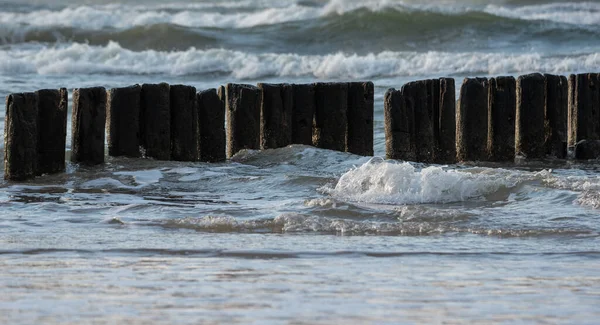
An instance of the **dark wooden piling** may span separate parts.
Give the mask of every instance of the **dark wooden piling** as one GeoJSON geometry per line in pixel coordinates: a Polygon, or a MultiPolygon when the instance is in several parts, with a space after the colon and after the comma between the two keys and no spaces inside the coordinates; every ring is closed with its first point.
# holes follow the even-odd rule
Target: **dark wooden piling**
{"type": "Polygon", "coordinates": [[[402,92],[394,89],[390,89],[385,93],[384,100],[384,121],[386,145],[386,157],[389,159],[394,159],[408,161],[416,161],[416,154],[414,144],[414,115],[411,109],[406,106],[402,92]]]}
{"type": "Polygon", "coordinates": [[[49,174],[61,172],[65,172],[65,154],[66,148],[67,126],[68,93],[65,87],[60,89],[50,89],[40,90],[36,92],[38,99],[38,130],[36,175],[49,174]]]}
{"type": "Polygon", "coordinates": [[[485,78],[465,78],[461,87],[459,101],[457,105],[457,128],[456,132],[457,158],[460,161],[483,161],[487,159],[488,107],[488,93],[489,81],[485,78]]]}
{"type": "Polygon", "coordinates": [[[293,98],[294,102],[292,112],[292,143],[297,144],[312,145],[313,127],[313,123],[315,112],[315,84],[292,84],[293,92],[293,98]]]}
{"type": "Polygon", "coordinates": [[[516,81],[514,77],[498,77],[489,79],[488,108],[488,136],[487,143],[488,159],[491,161],[514,161],[515,155],[515,129],[516,107],[516,81]]]}
{"type": "Polygon", "coordinates": [[[104,163],[105,128],[106,120],[106,110],[107,94],[105,88],[101,87],[95,87],[93,88],[85,88],[75,89],[73,95],[72,126],[72,146],[71,161],[73,162],[92,165],[104,163]]]}
{"type": "Polygon", "coordinates": [[[569,137],[568,142],[570,147],[574,147],[579,142],[583,140],[600,140],[600,103],[599,96],[600,88],[598,74],[588,74],[571,75],[569,79],[569,137]]]}
{"type": "Polygon", "coordinates": [[[192,86],[180,85],[171,85],[170,90],[171,131],[171,159],[177,161],[198,161],[199,139],[198,108],[196,101],[196,88],[192,86]]]}
{"type": "Polygon", "coordinates": [[[261,95],[259,89],[251,85],[235,84],[227,84],[225,90],[225,94],[227,133],[227,157],[230,158],[242,149],[252,149],[256,150],[260,148],[260,100],[261,95]]]}
{"type": "Polygon", "coordinates": [[[127,87],[110,89],[108,92],[107,105],[107,133],[108,155],[115,156],[140,157],[140,111],[141,91],[142,87],[139,84],[127,87]]]}
{"type": "Polygon", "coordinates": [[[545,146],[544,115],[546,92],[546,79],[541,73],[528,74],[530,75],[520,76],[517,80],[517,99],[516,114],[515,137],[515,150],[517,154],[530,159],[543,158],[545,155],[545,146]]]}
{"type": "Polygon", "coordinates": [[[439,81],[440,85],[439,90],[439,106],[438,141],[438,151],[436,154],[436,163],[456,163],[456,108],[455,85],[455,80],[452,78],[441,78],[439,81]]]}
{"type": "Polygon", "coordinates": [[[7,96],[6,101],[4,161],[5,168],[4,173],[4,178],[8,180],[22,181],[35,177],[36,172],[37,154],[38,130],[38,96],[34,93],[20,93],[7,96]]]}
{"type": "Polygon", "coordinates": [[[198,116],[198,121],[200,134],[199,147],[199,160],[205,162],[220,162],[226,160],[226,145],[225,122],[225,105],[223,100],[219,96],[216,89],[208,89],[197,94],[198,116]]]}
{"type": "Polygon", "coordinates": [[[373,156],[374,152],[373,145],[373,127],[374,105],[374,84],[371,82],[350,82],[348,86],[347,121],[348,119],[347,140],[347,151],[354,154],[366,156],[373,156]]]}
{"type": "Polygon", "coordinates": [[[575,149],[575,158],[583,160],[596,159],[600,159],[600,140],[582,140],[576,144],[575,149]]]}
{"type": "Polygon", "coordinates": [[[567,154],[567,141],[568,135],[567,131],[568,119],[568,82],[566,76],[561,76],[546,74],[546,91],[545,114],[545,153],[554,157],[562,159],[566,158],[567,154]]]}
{"type": "Polygon", "coordinates": [[[171,124],[170,101],[170,86],[164,82],[160,84],[146,84],[142,85],[141,95],[140,126],[140,143],[144,149],[146,157],[162,160],[170,160],[171,154],[171,124]]]}
{"type": "MultiPolygon", "coordinates": [[[[437,96],[433,96],[432,91],[434,87],[432,80],[424,80],[420,81],[416,81],[405,84],[401,89],[405,104],[407,110],[413,112],[414,120],[414,132],[411,137],[416,156],[416,161],[430,163],[434,162],[436,150],[436,142],[434,136],[434,106],[439,107],[439,91],[437,96]]],[[[439,90],[439,81],[437,88],[439,90]]]]}
{"type": "Polygon", "coordinates": [[[315,86],[315,115],[313,129],[313,146],[320,148],[346,152],[347,122],[348,83],[317,83],[315,86]]]}
{"type": "Polygon", "coordinates": [[[261,92],[261,101],[260,106],[261,116],[260,125],[261,129],[260,138],[260,145],[261,149],[272,149],[285,147],[292,143],[292,114],[294,102],[292,85],[286,84],[274,84],[260,83],[257,85],[261,92]]]}

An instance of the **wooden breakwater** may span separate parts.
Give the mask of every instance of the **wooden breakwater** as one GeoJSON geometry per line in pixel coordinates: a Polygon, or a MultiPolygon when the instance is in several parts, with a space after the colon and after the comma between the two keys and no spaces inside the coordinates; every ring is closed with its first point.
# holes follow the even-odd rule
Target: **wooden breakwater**
{"type": "MultiPolygon", "coordinates": [[[[372,82],[292,84],[271,84],[261,83],[257,85],[231,84],[198,92],[194,87],[184,85],[148,84],[109,89],[100,87],[75,89],[73,93],[72,118],[72,143],[71,162],[92,165],[104,163],[106,143],[109,156],[145,157],[162,160],[217,162],[224,161],[243,149],[271,149],[284,147],[290,144],[304,144],[326,149],[345,151],[360,155],[373,155],[373,113],[374,87],[372,82]]],[[[65,172],[65,162],[68,95],[66,89],[7,95],[5,126],[5,179],[21,181],[38,175],[65,172]]]]}
{"type": "Polygon", "coordinates": [[[469,161],[513,161],[517,157],[536,159],[549,157],[567,159],[567,151],[572,150],[575,159],[600,159],[600,74],[594,73],[571,75],[568,79],[564,76],[535,73],[518,77],[465,78],[461,86],[458,99],[455,104],[454,93],[455,89],[454,80],[445,78],[412,82],[404,85],[401,90],[389,89],[385,95],[384,107],[386,142],[386,154],[388,158],[431,163],[449,163],[469,161]]]}
{"type": "MultiPolygon", "coordinates": [[[[76,163],[93,165],[104,163],[106,143],[109,156],[145,157],[161,160],[216,162],[224,161],[243,149],[271,149],[284,147],[290,144],[302,144],[368,156],[373,154],[374,85],[370,82],[344,82],[340,83],[229,85],[197,92],[194,87],[184,85],[146,84],[107,90],[100,87],[73,90],[71,160],[76,163]]],[[[466,78],[461,85],[457,100],[455,80],[451,78],[430,79],[407,83],[399,90],[389,89],[384,96],[384,118],[387,158],[430,163],[451,163],[467,161],[512,161],[516,158],[538,159],[548,157],[564,159],[571,150],[575,159],[600,159],[600,74],[592,73],[564,76],[535,73],[518,77],[466,78]]],[[[8,95],[6,102],[5,139],[5,179],[24,180],[43,174],[57,173],[65,170],[65,151],[68,95],[66,88],[8,95]]]]}

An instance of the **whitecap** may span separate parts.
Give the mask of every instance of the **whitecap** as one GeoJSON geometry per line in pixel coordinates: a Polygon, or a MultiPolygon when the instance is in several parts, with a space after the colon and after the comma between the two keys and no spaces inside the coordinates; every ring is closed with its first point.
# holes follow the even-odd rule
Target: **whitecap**
{"type": "Polygon", "coordinates": [[[340,52],[322,55],[304,55],[287,53],[250,53],[241,51],[222,49],[209,49],[203,50],[192,48],[181,51],[158,51],[154,50],[134,51],[123,48],[120,44],[111,41],[105,46],[96,46],[76,43],[51,46],[30,44],[13,46],[8,50],[0,50],[0,72],[10,76],[26,73],[45,75],[83,74],[117,74],[140,75],[157,74],[176,75],[228,74],[234,79],[255,79],[269,77],[310,77],[318,79],[359,79],[418,76],[435,74],[440,75],[470,74],[489,75],[504,73],[525,73],[535,71],[550,73],[570,73],[595,70],[600,64],[600,53],[593,53],[568,56],[549,56],[537,53],[513,54],[497,53],[453,52],[416,52],[404,51],[400,52],[386,51],[362,55],[340,52]]]}

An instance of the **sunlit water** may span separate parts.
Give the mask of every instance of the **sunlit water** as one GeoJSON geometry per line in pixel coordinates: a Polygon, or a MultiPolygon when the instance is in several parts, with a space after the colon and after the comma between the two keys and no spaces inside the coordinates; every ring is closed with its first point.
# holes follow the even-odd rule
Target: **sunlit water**
{"type": "Polygon", "coordinates": [[[600,2],[490,1],[196,1],[164,3],[156,1],[0,1],[0,95],[44,88],[97,86],[114,87],[146,82],[185,83],[204,90],[228,82],[312,82],[318,80],[372,80],[375,84],[375,159],[296,145],[276,150],[241,152],[228,162],[217,164],[168,162],[108,157],[105,166],[86,167],[69,164],[65,174],[45,176],[23,183],[0,183],[0,323],[13,324],[284,323],[299,324],[366,323],[505,323],[520,322],[596,324],[600,311],[600,163],[549,161],[514,164],[471,163],[462,165],[436,166],[384,160],[383,97],[385,90],[419,78],[451,75],[459,82],[464,76],[515,75],[536,71],[565,74],[600,70],[600,2]]]}

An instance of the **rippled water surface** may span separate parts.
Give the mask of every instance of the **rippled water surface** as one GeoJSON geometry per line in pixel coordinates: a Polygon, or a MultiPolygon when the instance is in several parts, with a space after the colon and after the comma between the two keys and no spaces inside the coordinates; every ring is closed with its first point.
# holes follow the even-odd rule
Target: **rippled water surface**
{"type": "Polygon", "coordinates": [[[600,1],[382,1],[276,1],[268,0],[216,1],[24,1],[0,0],[0,95],[44,88],[97,86],[114,87],[147,82],[185,83],[204,90],[229,82],[302,82],[369,79],[375,83],[375,157],[362,157],[297,145],[275,150],[239,152],[231,161],[217,164],[168,162],[107,157],[107,163],[93,168],[69,164],[65,174],[45,176],[24,183],[0,182],[0,324],[218,323],[297,324],[371,323],[533,323],[596,324],[600,314],[600,165],[597,161],[582,162],[548,161],[513,164],[473,163],[443,166],[384,160],[383,97],[385,90],[419,78],[453,76],[459,84],[464,76],[517,75],[536,71],[561,74],[600,71],[600,1]]]}

